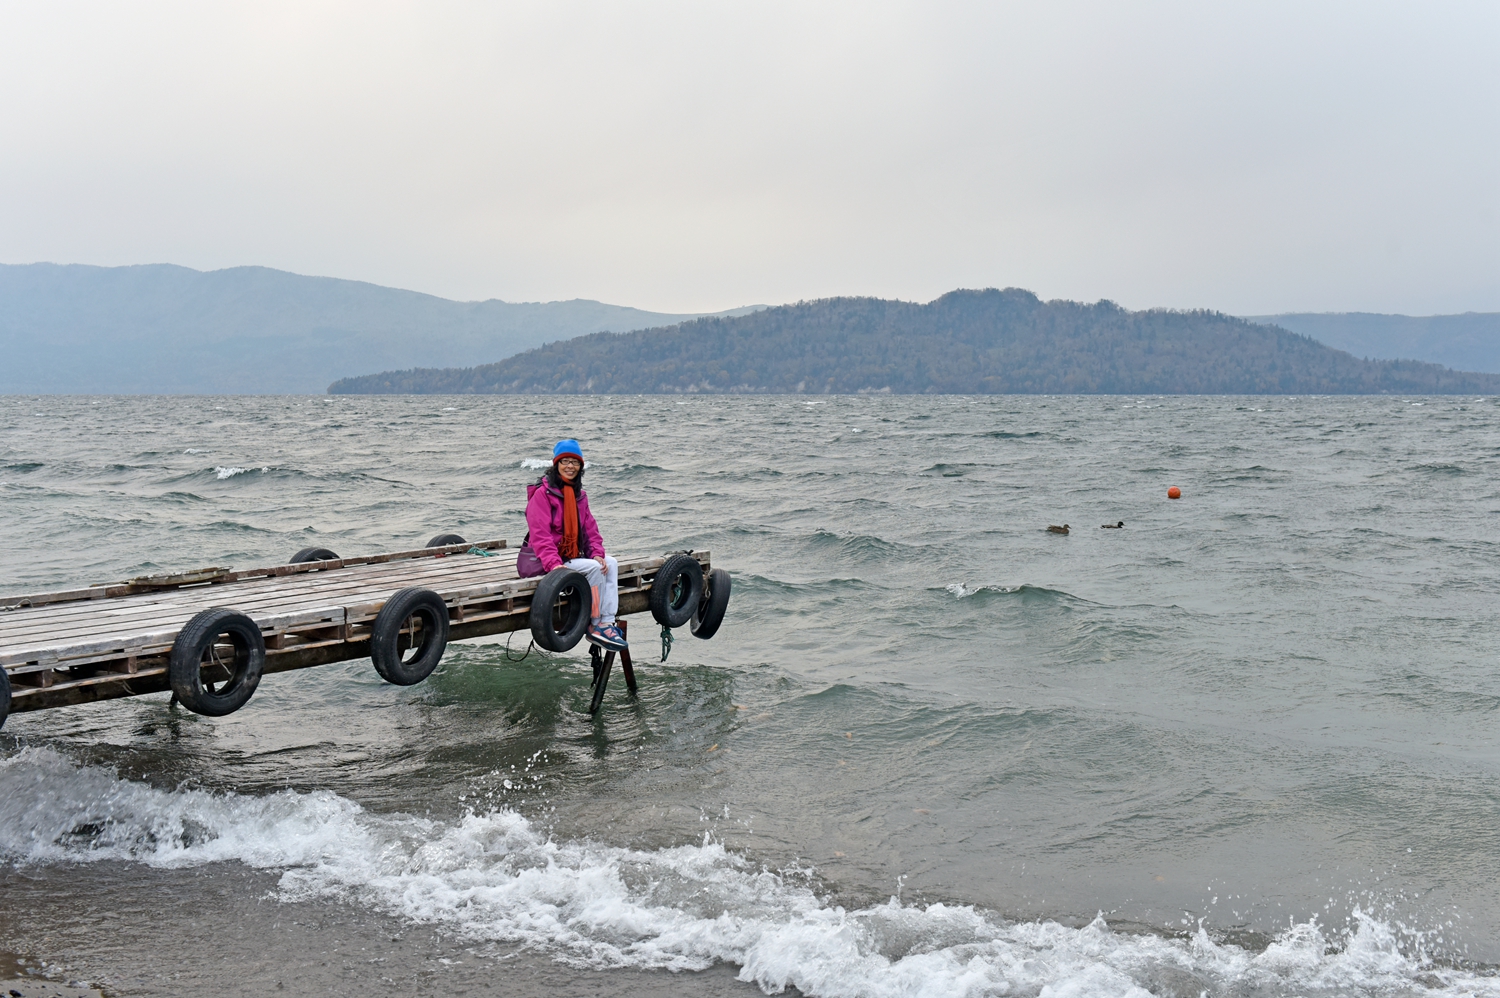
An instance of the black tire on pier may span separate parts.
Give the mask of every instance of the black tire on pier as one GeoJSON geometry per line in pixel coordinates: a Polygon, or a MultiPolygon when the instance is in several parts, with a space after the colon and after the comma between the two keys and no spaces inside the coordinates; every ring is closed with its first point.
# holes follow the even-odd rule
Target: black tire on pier
{"type": "Polygon", "coordinates": [[[339,556],[329,549],[321,547],[308,547],[299,550],[293,555],[287,564],[297,564],[329,560],[338,560],[339,556]]]}
{"type": "Polygon", "coordinates": [[[463,537],[455,533],[445,533],[435,536],[426,543],[425,547],[430,548],[461,544],[466,544],[467,542],[463,537]]]}
{"type": "Polygon", "coordinates": [[[2,728],[8,715],[11,703],[11,689],[8,675],[2,667],[0,667],[0,728],[2,728]]]}
{"type": "Polygon", "coordinates": [[[169,681],[178,701],[196,713],[208,716],[224,716],[241,708],[252,696],[261,678],[265,661],[265,642],[259,627],[248,617],[231,609],[213,608],[196,614],[178,634],[169,657],[169,681]]]}
{"type": "Polygon", "coordinates": [[[719,628],[724,618],[731,594],[731,580],[728,572],[720,568],[714,568],[709,572],[704,594],[693,615],[691,622],[691,632],[694,636],[705,640],[713,637],[719,628]]]}
{"type": "Polygon", "coordinates": [[[539,582],[532,599],[529,618],[532,634],[536,644],[548,651],[563,652],[569,651],[583,639],[591,620],[593,599],[591,587],[583,574],[560,566],[548,573],[539,582]]]}
{"type": "Polygon", "coordinates": [[[702,568],[696,559],[684,552],[669,555],[656,575],[649,594],[649,605],[653,616],[662,626],[675,628],[687,623],[693,616],[703,595],[704,583],[702,568]]]}
{"type": "Polygon", "coordinates": [[[421,682],[432,673],[445,651],[449,633],[449,611],[442,597],[428,588],[410,587],[398,591],[387,601],[376,616],[371,639],[371,658],[377,671],[383,679],[395,685],[408,686],[421,682]],[[413,638],[419,632],[422,640],[414,645],[413,638]]]}

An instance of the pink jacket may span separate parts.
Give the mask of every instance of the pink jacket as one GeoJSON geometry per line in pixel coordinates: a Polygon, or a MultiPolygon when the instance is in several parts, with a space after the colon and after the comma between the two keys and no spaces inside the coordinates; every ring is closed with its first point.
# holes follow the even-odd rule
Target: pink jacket
{"type": "MultiPolygon", "coordinates": [[[[543,571],[550,571],[562,565],[563,561],[557,548],[563,534],[563,498],[561,492],[553,488],[545,477],[529,486],[526,519],[529,532],[527,542],[540,560],[543,571]]],[[[579,489],[577,499],[579,522],[579,557],[596,558],[605,556],[604,543],[596,521],[590,510],[585,492],[579,489]]]]}

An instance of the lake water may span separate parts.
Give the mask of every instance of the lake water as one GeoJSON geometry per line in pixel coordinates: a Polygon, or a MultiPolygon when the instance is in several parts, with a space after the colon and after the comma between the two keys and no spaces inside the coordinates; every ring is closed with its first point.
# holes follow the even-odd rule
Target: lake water
{"type": "Polygon", "coordinates": [[[438,531],[521,540],[524,491],[560,436],[578,436],[588,457],[587,488],[611,552],[627,555],[706,547],[735,580],[727,623],[710,643],[680,635],[665,665],[649,616],[633,617],[639,698],[614,685],[591,720],[587,652],[519,657],[526,641],[455,644],[427,683],[396,689],[361,661],[268,677],[245,709],[221,720],[191,715],[158,696],[11,716],[0,735],[0,946],[27,967],[108,985],[118,994],[307,993],[526,993],[527,982],[587,981],[601,993],[798,991],[816,995],[1500,995],[1500,618],[1500,403],[1473,398],[925,397],[0,398],[0,595],[112,580],[160,569],[277,563],[310,543],[351,555],[418,546],[438,531]]]}

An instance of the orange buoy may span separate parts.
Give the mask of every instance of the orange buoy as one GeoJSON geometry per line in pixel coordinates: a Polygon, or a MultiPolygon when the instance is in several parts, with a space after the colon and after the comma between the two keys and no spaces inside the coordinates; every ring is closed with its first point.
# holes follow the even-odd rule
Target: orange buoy
{"type": "Polygon", "coordinates": [[[1181,492],[1180,488],[1176,486],[1173,486],[1168,488],[1167,495],[1169,499],[1179,499],[1181,496],[1181,492]]]}

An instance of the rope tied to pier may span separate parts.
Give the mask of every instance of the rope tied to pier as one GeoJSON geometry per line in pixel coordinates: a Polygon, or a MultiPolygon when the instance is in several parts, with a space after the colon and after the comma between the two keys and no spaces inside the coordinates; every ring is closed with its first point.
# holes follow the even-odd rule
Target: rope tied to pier
{"type": "Polygon", "coordinates": [[[661,632],[662,651],[660,660],[663,664],[667,659],[673,644],[673,636],[671,628],[663,625],[661,632]]]}
{"type": "Polygon", "coordinates": [[[496,556],[496,552],[486,550],[476,546],[471,546],[466,554],[487,557],[491,557],[496,556]]]}

